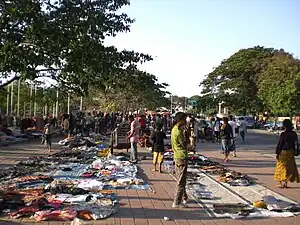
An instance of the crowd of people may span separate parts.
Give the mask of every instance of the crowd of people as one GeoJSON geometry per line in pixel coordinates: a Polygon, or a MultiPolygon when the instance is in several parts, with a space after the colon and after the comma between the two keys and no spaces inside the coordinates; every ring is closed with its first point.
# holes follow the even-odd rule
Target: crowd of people
{"type": "MultiPolygon", "coordinates": [[[[279,188],[288,188],[288,182],[295,182],[299,183],[299,174],[294,156],[298,156],[300,152],[297,133],[293,129],[293,125],[291,120],[287,119],[283,121],[284,132],[282,132],[276,149],[276,158],[277,160],[274,178],[278,183],[279,188]]],[[[177,177],[177,192],[174,199],[173,206],[174,208],[181,207],[187,207],[187,203],[186,182],[188,162],[187,160],[188,150],[185,136],[187,120],[189,122],[188,116],[184,113],[179,112],[176,115],[173,129],[172,130],[171,137],[172,149],[174,153],[174,157],[175,169],[177,177]]],[[[221,143],[222,150],[225,155],[225,161],[228,161],[228,156],[231,151],[235,152],[235,148],[232,148],[235,142],[236,134],[236,124],[231,116],[231,118],[224,117],[220,126],[220,129],[217,128],[218,133],[221,143]]],[[[244,141],[244,127],[240,131],[244,141]]]]}
{"type": "MultiPolygon", "coordinates": [[[[91,112],[86,113],[79,112],[74,115],[63,114],[59,120],[54,117],[49,116],[44,118],[43,140],[47,146],[48,150],[51,151],[51,140],[53,131],[55,127],[59,128],[66,138],[80,133],[89,132],[105,135],[114,130],[122,123],[128,124],[129,130],[127,134],[127,138],[131,144],[130,159],[132,163],[138,163],[138,145],[140,138],[146,136],[151,144],[153,155],[153,171],[157,171],[162,172],[162,166],[165,149],[165,140],[170,132],[172,150],[174,153],[174,158],[175,170],[177,178],[177,192],[174,200],[173,207],[187,207],[186,179],[188,163],[187,160],[188,152],[196,152],[196,147],[197,143],[207,141],[215,141],[220,143],[222,152],[224,155],[224,161],[227,163],[230,153],[236,158],[236,139],[239,133],[242,141],[245,142],[245,138],[247,131],[247,123],[241,118],[236,122],[233,116],[221,118],[214,117],[208,122],[198,116],[194,117],[179,111],[174,117],[168,114],[162,115],[153,115],[133,114],[113,113],[91,112]],[[151,126],[151,132],[147,133],[151,126]]],[[[289,182],[300,182],[299,175],[296,164],[295,158],[300,152],[297,134],[293,129],[293,125],[291,121],[287,119],[283,121],[284,132],[281,135],[276,150],[276,154],[277,164],[274,178],[278,183],[278,188],[287,188],[289,182]]],[[[26,118],[26,122],[19,122],[30,126],[36,126],[37,121],[26,118]]]]}

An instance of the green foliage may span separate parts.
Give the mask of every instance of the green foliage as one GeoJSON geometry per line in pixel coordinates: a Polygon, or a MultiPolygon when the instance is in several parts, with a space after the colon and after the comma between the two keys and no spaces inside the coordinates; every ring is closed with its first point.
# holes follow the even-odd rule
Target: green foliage
{"type": "Polygon", "coordinates": [[[284,50],[279,50],[257,46],[252,48],[242,49],[225,60],[216,68],[210,73],[206,77],[200,85],[202,87],[204,96],[214,96],[214,105],[223,100],[230,111],[237,114],[255,114],[259,112],[269,111],[272,113],[290,115],[300,111],[299,94],[299,75],[299,61],[289,54],[284,52],[284,50]]]}
{"type": "Polygon", "coordinates": [[[172,104],[175,109],[176,109],[180,108],[185,109],[185,108],[187,104],[187,97],[174,95],[172,97],[172,104]]]}
{"type": "Polygon", "coordinates": [[[245,114],[258,111],[260,109],[261,103],[257,95],[257,84],[256,86],[257,76],[264,67],[264,58],[271,57],[274,53],[274,49],[257,46],[249,49],[242,49],[225,60],[216,68],[211,73],[207,75],[205,80],[201,84],[203,90],[202,94],[209,94],[213,95],[218,99],[225,101],[232,110],[238,113],[241,111],[245,114]]]}
{"type": "Polygon", "coordinates": [[[200,114],[201,113],[209,115],[217,113],[216,112],[216,108],[218,103],[214,97],[213,95],[207,94],[206,95],[198,96],[199,95],[193,96],[190,99],[196,100],[200,104],[195,107],[194,106],[192,112],[200,114]]]}
{"type": "Polygon", "coordinates": [[[13,72],[17,73],[16,80],[20,77],[24,80],[28,79],[33,80],[39,77],[49,77],[57,81],[67,88],[81,93],[87,92],[89,85],[107,78],[107,76],[115,75],[123,72],[123,70],[135,68],[137,63],[152,60],[150,56],[126,50],[119,52],[114,46],[104,46],[105,37],[114,36],[120,32],[128,32],[131,25],[134,21],[125,14],[119,12],[122,7],[129,4],[129,0],[92,0],[88,1],[84,0],[58,0],[54,1],[44,0],[33,0],[27,1],[11,0],[9,1],[1,1],[0,5],[1,9],[0,20],[0,78],[8,77],[13,72]]]}
{"type": "Polygon", "coordinates": [[[127,110],[125,111],[140,109],[144,108],[153,109],[168,105],[169,101],[164,97],[167,93],[165,89],[168,85],[164,83],[160,84],[155,76],[139,70],[135,70],[133,71],[126,71],[128,72],[118,76],[117,75],[117,79],[110,79],[104,80],[100,83],[96,83],[90,87],[92,88],[90,97],[88,97],[89,100],[94,99],[91,103],[98,107],[99,105],[102,109],[111,110],[127,110]]]}
{"type": "Polygon", "coordinates": [[[259,96],[271,112],[277,115],[281,114],[289,116],[295,115],[295,113],[300,113],[300,61],[294,58],[291,54],[281,51],[280,53],[266,60],[267,65],[265,69],[261,73],[259,77],[259,88],[258,92],[259,96]]]}

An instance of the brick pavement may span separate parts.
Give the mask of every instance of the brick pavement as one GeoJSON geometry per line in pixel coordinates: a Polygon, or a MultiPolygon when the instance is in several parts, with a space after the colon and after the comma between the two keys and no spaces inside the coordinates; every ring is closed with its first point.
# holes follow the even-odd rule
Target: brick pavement
{"type": "MultiPolygon", "coordinates": [[[[141,162],[141,166],[143,175],[148,181],[154,191],[144,190],[117,190],[118,197],[120,201],[120,209],[114,216],[102,221],[96,221],[92,224],[99,225],[110,225],[114,224],[119,225],[178,225],[235,225],[270,225],[276,223],[284,225],[300,225],[300,217],[286,218],[280,218],[248,220],[214,219],[209,217],[203,208],[191,200],[189,209],[173,209],[171,206],[174,194],[176,183],[170,175],[153,172],[149,153],[142,153],[147,155],[148,159],[141,162]],[[163,217],[169,217],[171,221],[165,221],[163,217]]],[[[229,162],[228,166],[240,172],[247,172],[261,183],[273,190],[272,173],[274,169],[274,162],[269,158],[267,159],[256,153],[244,152],[239,152],[238,157],[229,162]]],[[[3,148],[0,148],[0,160],[1,166],[5,166],[14,164],[27,156],[40,155],[45,155],[49,153],[38,143],[31,143],[24,145],[16,145],[3,148]]],[[[58,222],[54,221],[46,222],[35,222],[29,219],[13,220],[7,218],[3,218],[0,225],[69,225],[71,222],[58,222]]],[[[299,189],[296,187],[288,190],[275,190],[290,198],[299,199],[299,189]]],[[[203,154],[218,160],[222,157],[218,151],[208,150],[210,151],[202,151],[203,154]]]]}

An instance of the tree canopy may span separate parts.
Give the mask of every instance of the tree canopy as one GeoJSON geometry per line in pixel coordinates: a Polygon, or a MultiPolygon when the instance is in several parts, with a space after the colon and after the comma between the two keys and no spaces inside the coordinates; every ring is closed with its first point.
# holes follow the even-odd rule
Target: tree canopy
{"type": "Polygon", "coordinates": [[[299,60],[294,58],[291,54],[287,53],[282,49],[278,50],[273,48],[268,48],[257,46],[252,48],[242,49],[235,53],[227,59],[223,60],[220,65],[207,75],[200,85],[202,88],[202,94],[213,96],[219,102],[224,100],[231,111],[238,114],[255,114],[266,110],[275,113],[290,114],[298,110],[299,112],[299,104],[297,98],[299,98],[299,60]]]}
{"type": "MultiPolygon", "coordinates": [[[[90,99],[90,103],[95,103],[94,99],[101,99],[101,104],[105,109],[109,105],[129,107],[136,107],[139,101],[139,106],[152,108],[166,104],[167,99],[165,97],[167,84],[158,82],[156,77],[138,69],[138,64],[153,60],[150,55],[128,50],[119,51],[116,47],[105,45],[105,38],[114,37],[121,32],[129,32],[131,24],[135,21],[126,14],[121,12],[122,7],[130,4],[130,0],[58,0],[54,1],[44,0],[30,0],[24,1],[14,0],[0,1],[0,78],[9,80],[5,83],[0,85],[0,90],[9,84],[19,79],[23,81],[33,81],[41,77],[46,77],[54,80],[61,92],[71,92],[75,96],[85,95],[85,99],[90,99]]],[[[51,102],[46,96],[41,94],[41,98],[51,102]]]]}
{"type": "Polygon", "coordinates": [[[30,0],[26,1],[12,0],[7,1],[1,1],[0,30],[0,63],[1,79],[10,76],[12,72],[16,74],[8,83],[19,78],[33,80],[39,77],[47,76],[63,84],[69,88],[81,91],[86,91],[89,84],[100,81],[106,77],[115,74],[119,74],[136,67],[137,63],[148,61],[153,59],[148,55],[126,50],[119,51],[113,46],[105,46],[104,41],[107,36],[115,36],[120,32],[129,32],[130,26],[134,21],[125,14],[119,12],[122,7],[129,4],[129,0],[108,0],[104,1],[100,0],[92,0],[88,1],[82,0],[58,0],[54,1],[44,0],[30,0]]]}
{"type": "Polygon", "coordinates": [[[291,54],[282,51],[276,55],[266,60],[267,64],[265,69],[261,73],[259,77],[258,86],[258,95],[265,104],[269,110],[271,112],[278,115],[282,115],[291,116],[296,114],[300,112],[300,60],[294,58],[291,54]]]}

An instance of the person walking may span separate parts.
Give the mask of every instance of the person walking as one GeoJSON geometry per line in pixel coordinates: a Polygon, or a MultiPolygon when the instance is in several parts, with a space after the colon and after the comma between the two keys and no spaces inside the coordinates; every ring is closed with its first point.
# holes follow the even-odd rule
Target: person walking
{"type": "Polygon", "coordinates": [[[243,143],[245,143],[245,138],[247,131],[247,125],[245,120],[244,117],[242,117],[238,120],[240,120],[240,125],[239,129],[240,135],[242,139],[243,143]]]}
{"type": "Polygon", "coordinates": [[[175,116],[175,122],[171,134],[171,143],[174,154],[175,171],[177,180],[177,189],[176,193],[172,207],[175,208],[180,207],[187,207],[187,201],[188,197],[186,191],[187,168],[188,164],[187,160],[188,156],[187,145],[187,141],[185,135],[185,131],[186,121],[187,115],[182,112],[178,112],[175,116]]]}
{"type": "Polygon", "coordinates": [[[139,140],[140,129],[140,125],[139,125],[138,121],[136,121],[133,115],[130,115],[129,118],[130,126],[131,128],[128,134],[128,139],[130,139],[131,147],[131,151],[130,160],[132,163],[136,163],[138,162],[137,149],[137,144],[139,140]]]}
{"type": "Polygon", "coordinates": [[[237,129],[237,123],[234,121],[233,116],[228,117],[230,118],[230,121],[228,122],[229,124],[232,128],[233,137],[232,142],[232,146],[231,144],[232,149],[231,149],[233,152],[233,157],[236,157],[236,145],[237,129]]]}
{"type": "Polygon", "coordinates": [[[277,188],[288,188],[288,182],[294,182],[299,183],[299,174],[296,163],[295,159],[295,155],[299,155],[298,139],[297,134],[293,129],[293,125],[290,119],[285,119],[283,122],[283,126],[285,131],[281,133],[277,146],[276,151],[276,156],[277,162],[275,171],[274,180],[278,182],[277,188]]]}

